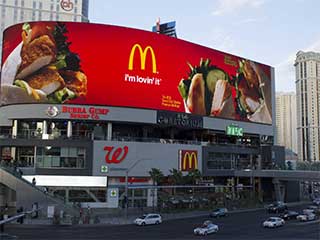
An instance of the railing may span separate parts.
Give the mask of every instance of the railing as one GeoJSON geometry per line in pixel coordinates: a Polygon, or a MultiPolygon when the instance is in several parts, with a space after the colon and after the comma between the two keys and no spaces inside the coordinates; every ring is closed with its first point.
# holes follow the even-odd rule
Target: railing
{"type": "Polygon", "coordinates": [[[201,143],[200,141],[192,140],[186,140],[174,139],[156,138],[135,137],[118,136],[119,137],[114,137],[113,136],[112,141],[117,141],[142,142],[151,142],[155,143],[172,144],[184,144],[197,145],[201,145],[201,143]]]}
{"type": "Polygon", "coordinates": [[[67,135],[67,131],[65,130],[61,130],[53,131],[52,133],[48,134],[44,134],[40,131],[35,129],[29,129],[31,130],[27,130],[19,131],[15,136],[11,131],[9,132],[4,132],[0,133],[0,139],[40,139],[44,140],[63,139],[92,139],[93,137],[93,132],[91,131],[86,130],[82,131],[74,131],[72,132],[72,136],[68,137],[67,135]]]}
{"type": "MultiPolygon", "coordinates": [[[[95,136],[93,131],[88,130],[80,131],[73,131],[72,136],[68,137],[66,130],[60,130],[54,131],[50,134],[42,134],[42,132],[34,129],[27,130],[21,131],[16,135],[12,135],[11,132],[5,133],[0,133],[0,139],[5,139],[9,138],[18,139],[40,139],[44,140],[63,139],[77,140],[78,139],[103,140],[107,140],[105,136],[95,136]]],[[[214,146],[219,146],[247,148],[252,148],[256,149],[258,146],[250,144],[231,143],[213,142],[207,142],[196,140],[184,140],[180,139],[160,138],[139,137],[119,136],[113,136],[111,141],[117,141],[140,142],[149,142],[167,144],[181,144],[194,145],[209,146],[207,147],[214,146]]]]}

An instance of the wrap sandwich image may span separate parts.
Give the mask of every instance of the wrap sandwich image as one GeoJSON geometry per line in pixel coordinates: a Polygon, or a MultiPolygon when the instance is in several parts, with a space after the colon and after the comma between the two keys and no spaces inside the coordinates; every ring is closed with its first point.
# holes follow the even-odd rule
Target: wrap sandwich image
{"type": "Polygon", "coordinates": [[[266,104],[272,101],[268,98],[270,98],[271,94],[268,90],[270,91],[271,87],[266,85],[271,83],[270,81],[265,75],[258,65],[251,61],[247,60],[240,60],[239,63],[239,67],[236,79],[235,80],[235,85],[237,92],[236,100],[237,104],[237,113],[242,117],[246,118],[250,121],[271,124],[272,122],[271,113],[271,107],[266,104]]]}
{"type": "Polygon", "coordinates": [[[63,103],[69,100],[79,97],[85,97],[87,93],[87,78],[81,69],[79,55],[70,51],[69,46],[71,44],[68,40],[66,35],[67,31],[65,24],[59,23],[52,23],[40,22],[38,23],[26,23],[22,25],[21,36],[21,42],[10,54],[7,58],[2,67],[1,86],[1,96],[0,103],[3,104],[40,102],[45,103],[63,103]]]}
{"type": "Polygon", "coordinates": [[[186,112],[194,114],[212,116],[217,116],[227,118],[234,118],[235,114],[235,110],[232,98],[231,89],[232,87],[229,76],[224,70],[210,64],[210,59],[202,60],[201,58],[200,65],[193,67],[190,63],[189,66],[191,70],[187,78],[181,80],[178,87],[181,97],[183,98],[186,112]]]}

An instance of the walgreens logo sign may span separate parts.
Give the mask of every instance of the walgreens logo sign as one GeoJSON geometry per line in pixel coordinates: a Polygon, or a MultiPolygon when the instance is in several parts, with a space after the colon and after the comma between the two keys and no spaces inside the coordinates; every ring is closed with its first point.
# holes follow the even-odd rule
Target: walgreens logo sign
{"type": "Polygon", "coordinates": [[[129,150],[128,146],[118,147],[110,146],[106,146],[103,148],[105,152],[105,162],[109,164],[117,164],[121,163],[125,159],[127,155],[129,150]]]}

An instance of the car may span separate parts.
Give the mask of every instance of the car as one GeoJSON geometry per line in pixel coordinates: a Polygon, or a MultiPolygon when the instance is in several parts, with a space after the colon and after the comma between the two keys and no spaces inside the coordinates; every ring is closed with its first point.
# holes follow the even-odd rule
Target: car
{"type": "Polygon", "coordinates": [[[313,213],[314,213],[319,210],[319,207],[318,206],[310,205],[312,206],[308,206],[307,209],[309,209],[313,211],[313,213]]]}
{"type": "Polygon", "coordinates": [[[316,198],[313,200],[313,204],[319,206],[320,206],[320,198],[316,198]]]}
{"type": "Polygon", "coordinates": [[[267,212],[270,213],[280,213],[284,212],[289,209],[288,208],[286,204],[283,202],[280,201],[273,203],[267,206],[267,212]]]}
{"type": "Polygon", "coordinates": [[[139,217],[138,218],[134,220],[134,224],[141,226],[143,226],[151,224],[158,224],[162,223],[162,218],[160,214],[157,214],[151,213],[149,214],[144,214],[143,216],[139,217]]]}
{"type": "Polygon", "coordinates": [[[317,218],[315,214],[311,213],[307,213],[309,214],[301,214],[297,216],[297,220],[302,221],[311,221],[316,219],[317,218]]]}
{"type": "Polygon", "coordinates": [[[284,219],[277,217],[270,217],[265,221],[264,221],[262,225],[264,226],[262,227],[269,228],[273,228],[283,226],[285,223],[284,219]]]}
{"type": "Polygon", "coordinates": [[[194,234],[197,235],[205,235],[218,232],[219,228],[218,225],[212,223],[212,222],[208,220],[206,221],[202,224],[203,225],[194,229],[194,234]]]}
{"type": "Polygon", "coordinates": [[[306,214],[304,215],[309,214],[314,214],[314,209],[306,208],[308,209],[303,209],[302,212],[302,214],[306,214]]]}
{"type": "Polygon", "coordinates": [[[225,208],[220,208],[216,209],[210,213],[210,217],[215,217],[215,218],[227,216],[228,214],[228,210],[225,208]]]}
{"type": "Polygon", "coordinates": [[[298,212],[294,211],[285,211],[285,212],[279,215],[279,217],[285,220],[296,219],[296,218],[299,214],[298,212]]]}

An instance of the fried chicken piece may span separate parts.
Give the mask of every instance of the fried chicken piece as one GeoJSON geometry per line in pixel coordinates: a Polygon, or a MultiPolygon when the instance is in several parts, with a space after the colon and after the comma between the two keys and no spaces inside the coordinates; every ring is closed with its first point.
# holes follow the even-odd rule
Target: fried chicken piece
{"type": "Polygon", "coordinates": [[[22,61],[17,74],[16,79],[23,79],[33,73],[37,71],[43,67],[55,61],[56,57],[56,46],[54,42],[48,35],[43,35],[26,44],[24,44],[21,51],[21,55],[22,61]]]}
{"type": "Polygon", "coordinates": [[[258,88],[260,83],[258,74],[257,73],[252,66],[250,61],[246,60],[245,62],[244,60],[244,69],[243,73],[250,87],[251,88],[256,87],[254,88],[258,88]]]}
{"type": "Polygon", "coordinates": [[[60,73],[64,79],[66,84],[66,87],[72,91],[78,96],[86,96],[87,92],[87,78],[85,74],[83,72],[79,71],[63,70],[65,71],[60,71],[60,73]]]}
{"type": "Polygon", "coordinates": [[[43,68],[34,74],[26,78],[25,81],[27,81],[30,87],[34,88],[35,89],[39,89],[46,93],[48,95],[49,95],[57,90],[62,89],[65,85],[64,79],[61,76],[55,67],[50,66],[48,67],[43,68]]]}

